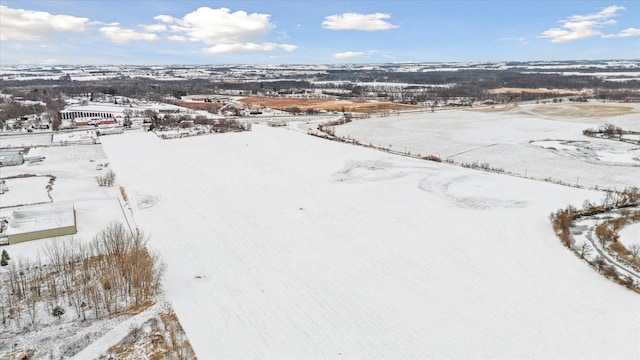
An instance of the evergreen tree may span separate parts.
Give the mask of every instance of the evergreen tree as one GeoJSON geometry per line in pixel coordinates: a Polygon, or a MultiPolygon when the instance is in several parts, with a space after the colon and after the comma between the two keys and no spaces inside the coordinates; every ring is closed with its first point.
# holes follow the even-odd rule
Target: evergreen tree
{"type": "Polygon", "coordinates": [[[2,253],[0,261],[0,266],[6,266],[8,265],[8,261],[10,258],[6,250],[3,250],[2,253]]]}

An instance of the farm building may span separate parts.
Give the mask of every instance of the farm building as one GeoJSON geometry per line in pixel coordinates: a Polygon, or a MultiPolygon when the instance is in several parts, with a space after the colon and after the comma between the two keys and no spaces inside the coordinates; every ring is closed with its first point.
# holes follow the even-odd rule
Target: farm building
{"type": "Polygon", "coordinates": [[[272,127],[287,126],[287,121],[282,119],[271,119],[269,120],[268,120],[267,124],[272,127]]]}
{"type": "Polygon", "coordinates": [[[74,234],[77,232],[75,210],[73,205],[52,205],[48,205],[23,208],[12,212],[6,233],[9,245],[27,241],[74,234]]]}
{"type": "Polygon", "coordinates": [[[6,149],[4,150],[0,150],[0,166],[7,166],[20,165],[24,163],[24,154],[23,156],[24,149],[6,149]]]}

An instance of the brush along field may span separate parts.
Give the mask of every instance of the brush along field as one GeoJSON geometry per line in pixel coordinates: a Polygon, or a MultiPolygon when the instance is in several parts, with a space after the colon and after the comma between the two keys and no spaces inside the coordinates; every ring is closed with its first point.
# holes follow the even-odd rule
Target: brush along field
{"type": "MultiPolygon", "coordinates": [[[[102,138],[103,146],[121,185],[125,187],[138,225],[151,236],[150,246],[160,252],[168,263],[165,291],[199,358],[639,358],[640,297],[592,271],[561,245],[548,220],[549,213],[568,204],[579,206],[584,200],[599,201],[603,193],[408,158],[309,136],[304,133],[255,125],[252,131],[163,141],[149,133],[140,132],[102,138]]],[[[335,128],[398,148],[411,144],[423,146],[422,151],[463,158],[462,151],[477,152],[473,158],[504,159],[505,164],[519,164],[530,171],[569,171],[569,177],[586,172],[590,181],[629,184],[633,177],[617,170],[637,168],[585,162],[557,154],[527,142],[553,136],[577,136],[586,124],[535,118],[493,118],[460,112],[394,116],[353,122],[335,128]],[[479,153],[493,143],[507,146],[497,153],[479,153]]]]}

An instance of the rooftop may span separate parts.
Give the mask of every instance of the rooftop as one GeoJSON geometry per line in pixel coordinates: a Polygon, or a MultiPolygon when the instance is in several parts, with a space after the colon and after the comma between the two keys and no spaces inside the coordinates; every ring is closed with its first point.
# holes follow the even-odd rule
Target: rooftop
{"type": "Polygon", "coordinates": [[[75,225],[75,221],[74,208],[72,204],[62,205],[44,205],[29,207],[13,211],[9,223],[7,234],[11,235],[46,230],[56,228],[66,227],[75,225]]]}

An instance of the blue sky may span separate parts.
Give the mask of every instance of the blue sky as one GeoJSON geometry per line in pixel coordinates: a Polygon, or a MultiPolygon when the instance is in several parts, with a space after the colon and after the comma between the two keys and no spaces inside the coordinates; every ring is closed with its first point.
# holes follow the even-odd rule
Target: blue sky
{"type": "Polygon", "coordinates": [[[467,61],[491,61],[640,59],[640,1],[629,1],[370,1],[299,0],[295,1],[192,1],[170,0],[140,1],[134,0],[114,1],[0,0],[0,65],[19,64],[308,64],[467,61]]]}

